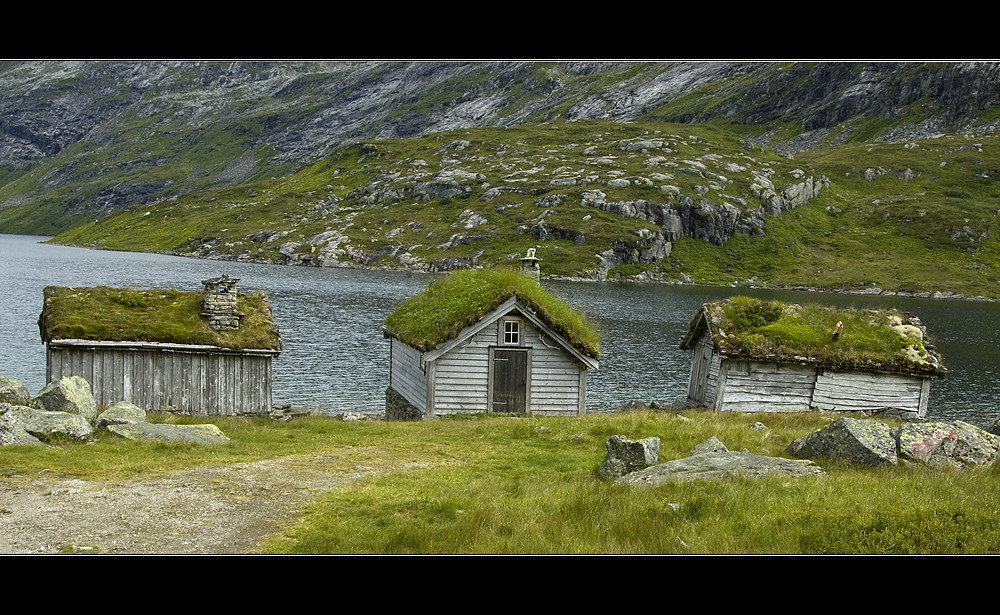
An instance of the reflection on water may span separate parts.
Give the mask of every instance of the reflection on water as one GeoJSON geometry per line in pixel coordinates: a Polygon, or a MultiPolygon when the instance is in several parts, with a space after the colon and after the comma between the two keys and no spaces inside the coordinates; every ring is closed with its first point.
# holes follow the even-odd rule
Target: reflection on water
{"type": "MultiPolygon", "coordinates": [[[[388,343],[381,334],[381,323],[395,305],[424,288],[431,277],[415,273],[293,267],[210,261],[148,254],[97,251],[39,244],[37,237],[0,235],[0,279],[5,290],[0,300],[4,315],[0,322],[0,375],[19,379],[34,393],[44,385],[44,348],[38,336],[37,321],[45,285],[163,287],[200,291],[202,280],[226,273],[241,280],[240,290],[262,290],[268,293],[286,348],[274,364],[274,399],[333,413],[348,411],[377,412],[383,409],[388,376],[388,343]]],[[[684,401],[691,357],[677,347],[699,305],[738,292],[728,288],[544,281],[544,285],[567,302],[586,311],[602,332],[601,367],[588,380],[588,407],[605,412],[628,400],[684,401]]],[[[995,417],[996,374],[1000,369],[1000,304],[780,291],[738,291],[770,299],[798,302],[816,301],[857,308],[891,306],[919,315],[932,333],[950,371],[947,379],[933,382],[930,416],[983,424],[995,417]]]]}

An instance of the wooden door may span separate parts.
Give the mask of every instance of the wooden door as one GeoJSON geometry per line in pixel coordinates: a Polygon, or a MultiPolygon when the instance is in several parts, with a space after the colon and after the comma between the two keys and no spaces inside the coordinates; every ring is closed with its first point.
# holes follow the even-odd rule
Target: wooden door
{"type": "Polygon", "coordinates": [[[527,410],[526,404],[527,382],[527,352],[523,350],[515,350],[495,349],[493,357],[493,374],[492,411],[500,413],[511,413],[524,414],[527,410]]]}

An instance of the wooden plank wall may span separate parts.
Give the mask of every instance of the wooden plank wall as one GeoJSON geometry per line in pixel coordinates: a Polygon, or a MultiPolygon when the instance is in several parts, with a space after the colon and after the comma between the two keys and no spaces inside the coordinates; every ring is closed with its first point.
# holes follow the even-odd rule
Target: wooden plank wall
{"type": "Polygon", "coordinates": [[[426,404],[427,380],[421,365],[421,353],[392,336],[391,344],[390,386],[421,412],[425,412],[426,404]]]}
{"type": "Polygon", "coordinates": [[[525,321],[522,327],[523,344],[532,347],[529,404],[529,412],[533,414],[566,415],[577,415],[586,413],[585,397],[587,369],[574,358],[555,344],[554,340],[542,337],[542,333],[529,322],[525,321]]]}
{"type": "MultiPolygon", "coordinates": [[[[814,410],[852,412],[871,412],[890,408],[910,413],[916,418],[922,418],[926,415],[929,392],[929,379],[916,376],[862,372],[846,372],[818,369],[812,366],[771,363],[760,363],[727,359],[722,361],[718,379],[721,391],[713,404],[705,404],[721,411],[796,412],[814,410]]],[[[713,394],[707,393],[705,398],[711,398],[713,394]]],[[[710,375],[707,382],[713,382],[710,375]]]]}
{"type": "Polygon", "coordinates": [[[271,386],[272,380],[271,357],[148,350],[63,347],[49,347],[47,354],[47,376],[49,382],[67,376],[78,375],[90,382],[98,406],[108,406],[121,401],[127,401],[148,410],[158,410],[169,406],[178,411],[196,414],[226,415],[267,413],[272,409],[271,386]]]}
{"type": "Polygon", "coordinates": [[[460,345],[438,358],[435,362],[433,377],[433,413],[446,414],[462,412],[488,412],[489,346],[497,343],[497,328],[489,325],[472,337],[468,344],[460,345]]]}
{"type": "Polygon", "coordinates": [[[926,401],[922,399],[926,379],[914,376],[858,372],[840,372],[824,370],[817,376],[813,398],[813,407],[823,410],[851,412],[860,411],[873,411],[888,408],[894,408],[922,417],[921,406],[926,413],[926,401]]]}
{"type": "Polygon", "coordinates": [[[720,394],[716,402],[715,409],[722,411],[798,412],[811,410],[812,393],[816,379],[816,372],[815,368],[805,366],[730,360],[723,361],[720,379],[720,394]]]}
{"type": "MultiPolygon", "coordinates": [[[[551,348],[555,343],[547,338],[544,343],[537,328],[526,320],[521,320],[521,347],[531,347],[528,404],[529,412],[542,414],[577,415],[585,412],[586,370],[575,359],[560,348],[551,348]]],[[[466,344],[459,346],[436,359],[433,371],[433,412],[440,414],[467,412],[487,412],[489,397],[489,348],[498,344],[498,325],[489,325],[479,332],[466,344]]]]}
{"type": "Polygon", "coordinates": [[[709,374],[705,391],[706,397],[706,401],[705,405],[709,407],[714,407],[719,393],[719,389],[722,366],[722,361],[720,355],[713,353],[711,357],[711,362],[709,368],[709,374]]]}

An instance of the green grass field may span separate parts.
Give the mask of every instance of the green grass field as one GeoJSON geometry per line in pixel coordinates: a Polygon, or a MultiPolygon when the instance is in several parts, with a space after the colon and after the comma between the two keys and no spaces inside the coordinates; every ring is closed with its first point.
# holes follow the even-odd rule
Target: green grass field
{"type": "Polygon", "coordinates": [[[684,456],[693,446],[715,435],[731,449],[781,456],[787,443],[824,425],[830,419],[813,413],[778,415],[713,413],[702,410],[667,412],[640,411],[561,418],[485,416],[414,423],[344,422],[316,416],[281,424],[262,419],[158,417],[173,422],[214,422],[232,438],[232,445],[207,448],[190,445],[133,443],[104,435],[91,444],[65,444],[57,448],[5,447],[2,465],[26,476],[46,469],[84,478],[120,480],[154,476],[183,467],[257,460],[301,453],[344,455],[345,472],[366,460],[396,469],[360,483],[320,496],[258,548],[258,553],[451,554],[500,553],[753,554],[890,553],[997,553],[1000,549],[1000,482],[995,468],[952,470],[924,467],[854,468],[823,462],[827,475],[817,478],[730,479],[673,484],[654,488],[622,488],[603,481],[595,474],[610,435],[661,438],[660,462],[684,456]],[[762,433],[749,428],[757,420],[770,429],[762,433]]]}

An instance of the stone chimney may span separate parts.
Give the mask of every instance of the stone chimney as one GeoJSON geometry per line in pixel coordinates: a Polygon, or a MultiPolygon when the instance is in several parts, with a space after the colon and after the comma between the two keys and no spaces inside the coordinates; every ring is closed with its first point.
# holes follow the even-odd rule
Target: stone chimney
{"type": "Polygon", "coordinates": [[[527,250],[526,256],[521,258],[521,266],[520,270],[522,274],[537,281],[540,281],[540,259],[535,256],[535,248],[533,247],[527,250]]]}
{"type": "Polygon", "coordinates": [[[202,315],[208,318],[210,327],[215,330],[235,330],[239,328],[239,319],[241,315],[237,313],[237,296],[236,285],[240,280],[231,278],[225,274],[221,277],[201,281],[204,285],[203,298],[203,310],[202,315]]]}

